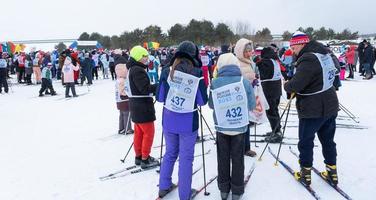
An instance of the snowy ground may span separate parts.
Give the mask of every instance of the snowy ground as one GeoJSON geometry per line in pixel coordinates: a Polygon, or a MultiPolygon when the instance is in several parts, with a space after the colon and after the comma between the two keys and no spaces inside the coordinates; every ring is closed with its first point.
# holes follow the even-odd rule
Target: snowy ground
{"type": "MultiPolygon", "coordinates": [[[[13,85],[13,93],[0,95],[0,199],[8,200],[31,199],[81,199],[90,200],[97,199],[148,200],[157,198],[158,175],[154,170],[107,181],[101,181],[97,178],[133,164],[133,150],[125,164],[120,162],[132,142],[132,136],[117,136],[118,116],[114,100],[114,82],[109,80],[95,81],[89,92],[86,86],[76,88],[79,94],[87,94],[71,100],[62,99],[64,91],[60,83],[55,82],[54,86],[60,96],[39,98],[38,94],[39,86],[13,85]]],[[[355,199],[374,199],[376,194],[376,155],[373,144],[376,139],[374,122],[376,118],[374,107],[376,80],[364,81],[359,77],[353,81],[344,81],[339,96],[341,103],[359,117],[360,125],[370,127],[366,129],[338,129],[336,135],[338,151],[339,186],[355,199]]],[[[281,166],[276,167],[270,154],[266,152],[261,162],[246,157],[246,173],[253,162],[256,162],[256,168],[246,188],[244,199],[313,199],[307,191],[281,166]]],[[[343,199],[340,195],[326,184],[314,173],[312,186],[323,199],[343,199]]],[[[211,153],[206,156],[207,180],[216,175],[216,152],[213,141],[205,142],[206,150],[211,149],[211,153]]],[[[283,146],[280,157],[292,167],[298,169],[297,159],[290,153],[287,146],[283,146]]],[[[156,103],[157,112],[156,131],[154,146],[160,144],[161,128],[161,104],[156,103]]],[[[207,188],[211,195],[205,197],[202,192],[196,199],[219,199],[219,192],[215,181],[207,188]]],[[[315,166],[321,170],[324,169],[320,143],[316,140],[315,157],[315,166]]],[[[203,184],[203,173],[201,169],[193,178],[193,188],[197,188],[203,184]]],[[[203,114],[213,130],[211,111],[205,105],[203,114]]],[[[286,130],[286,136],[297,137],[297,128],[291,127],[286,130]]],[[[266,123],[257,127],[258,134],[263,134],[270,129],[266,123]]],[[[297,115],[290,115],[288,125],[297,125],[297,115]]],[[[343,116],[337,123],[356,124],[343,116]]],[[[195,158],[194,169],[202,164],[202,157],[195,158]]],[[[159,148],[152,148],[152,155],[159,158],[159,148]]],[[[265,144],[259,144],[259,148],[252,147],[260,155],[265,144]]],[[[177,190],[165,199],[178,199],[177,190]]],[[[196,145],[195,155],[201,153],[201,145],[196,145]]],[[[277,145],[271,145],[274,152],[277,152],[277,145]]],[[[209,134],[208,128],[204,127],[205,134],[209,134]]],[[[177,180],[175,169],[173,181],[177,180]]],[[[296,143],[296,139],[285,141],[296,143]]],[[[341,117],[346,113],[340,112],[341,117]]]]}

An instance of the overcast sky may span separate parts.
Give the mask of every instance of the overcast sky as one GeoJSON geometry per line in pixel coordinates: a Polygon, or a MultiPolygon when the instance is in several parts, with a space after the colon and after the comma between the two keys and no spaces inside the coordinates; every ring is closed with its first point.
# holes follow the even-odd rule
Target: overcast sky
{"type": "Polygon", "coordinates": [[[310,26],[317,28],[322,26],[331,27],[336,31],[341,31],[346,28],[362,33],[376,33],[376,27],[375,22],[376,0],[256,0],[187,0],[183,1],[177,0],[133,0],[53,0],[1,0],[0,41],[40,39],[61,39],[76,38],[83,32],[98,32],[105,35],[118,35],[127,30],[132,30],[136,28],[144,28],[150,24],[161,26],[164,32],[175,23],[187,24],[192,18],[209,20],[215,23],[222,22],[229,23],[239,21],[248,22],[255,31],[267,26],[273,34],[282,34],[284,30],[295,31],[299,26],[306,27],[310,26]]]}

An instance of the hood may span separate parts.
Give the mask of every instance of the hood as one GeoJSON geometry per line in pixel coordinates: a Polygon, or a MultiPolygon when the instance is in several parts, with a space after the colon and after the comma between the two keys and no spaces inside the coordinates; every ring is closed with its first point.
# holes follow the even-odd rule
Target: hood
{"type": "Polygon", "coordinates": [[[135,61],[135,59],[131,57],[130,57],[126,65],[129,70],[131,67],[138,66],[144,68],[142,69],[146,69],[148,66],[140,62],[135,61]]]}
{"type": "Polygon", "coordinates": [[[243,38],[239,40],[238,40],[235,46],[234,51],[235,54],[238,59],[244,62],[251,63],[250,59],[245,59],[243,53],[244,55],[244,51],[246,44],[252,44],[253,47],[253,42],[250,40],[243,38]]]}
{"type": "Polygon", "coordinates": [[[128,60],[123,56],[120,54],[115,54],[114,57],[114,65],[116,66],[118,64],[126,64],[128,60]]]}
{"type": "Polygon", "coordinates": [[[72,63],[72,61],[70,57],[66,57],[64,63],[64,65],[68,65],[72,63]]]}
{"type": "Polygon", "coordinates": [[[193,68],[188,61],[184,60],[182,60],[177,66],[176,64],[175,70],[183,72],[188,74],[192,74],[193,72],[193,68]]]}
{"type": "Polygon", "coordinates": [[[325,48],[325,46],[324,45],[316,41],[309,41],[311,42],[307,43],[299,53],[300,54],[296,57],[299,58],[305,53],[315,53],[326,54],[330,52],[325,48]]]}
{"type": "Polygon", "coordinates": [[[223,67],[219,69],[217,77],[234,76],[241,76],[241,72],[239,67],[236,65],[227,65],[223,66],[223,67]]]}
{"type": "Polygon", "coordinates": [[[272,59],[277,60],[278,58],[277,54],[274,51],[271,47],[265,47],[267,48],[263,48],[263,50],[261,52],[261,58],[266,59],[272,59]]]}

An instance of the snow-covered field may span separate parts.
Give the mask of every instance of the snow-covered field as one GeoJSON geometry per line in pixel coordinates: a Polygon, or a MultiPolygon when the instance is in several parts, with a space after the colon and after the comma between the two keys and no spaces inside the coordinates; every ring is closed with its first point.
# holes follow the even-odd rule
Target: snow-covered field
{"type": "MultiPolygon", "coordinates": [[[[57,81],[53,85],[60,96],[37,98],[39,86],[14,85],[9,95],[0,95],[0,200],[80,199],[91,200],[95,199],[148,200],[157,198],[158,173],[152,170],[107,181],[100,181],[99,177],[133,164],[133,150],[124,164],[120,162],[133,140],[132,136],[117,135],[118,123],[118,114],[114,100],[114,82],[110,80],[99,80],[89,89],[85,86],[76,88],[77,94],[86,94],[70,100],[64,100],[64,88],[57,81]]],[[[376,80],[364,81],[359,77],[353,81],[342,81],[343,86],[339,92],[340,102],[354,113],[360,121],[359,125],[368,127],[368,129],[337,129],[336,138],[338,153],[339,186],[354,199],[376,199],[376,154],[373,146],[376,139],[374,122],[376,118],[374,102],[376,98],[376,80]]],[[[246,158],[246,173],[253,162],[256,162],[256,168],[245,190],[244,199],[287,199],[291,200],[314,199],[281,165],[275,168],[272,156],[266,151],[261,162],[251,158],[246,158]]],[[[344,199],[340,195],[313,173],[312,186],[323,199],[344,199]]],[[[216,175],[216,147],[211,140],[205,143],[205,150],[211,149],[211,153],[206,156],[207,180],[216,175]]],[[[297,159],[288,151],[288,146],[283,145],[280,158],[296,170],[298,166],[297,159]]],[[[160,145],[161,135],[161,116],[162,104],[156,103],[157,112],[156,131],[154,146],[160,145]]],[[[220,199],[215,180],[207,189],[211,196],[204,196],[202,191],[196,199],[220,199]]],[[[324,167],[320,143],[315,139],[317,146],[314,151],[315,160],[314,165],[322,171],[324,167]]],[[[193,188],[199,188],[203,183],[203,170],[193,176],[193,188]]],[[[212,113],[206,105],[203,109],[205,118],[213,131],[212,113]]],[[[337,123],[354,124],[341,110],[337,123]]],[[[297,137],[297,127],[286,128],[286,137],[297,137]]],[[[270,129],[268,124],[256,126],[258,134],[263,134],[270,129]]],[[[288,125],[297,125],[297,115],[289,115],[288,125]]],[[[164,199],[178,200],[177,190],[164,199]]],[[[193,168],[202,165],[202,157],[196,157],[193,168]]],[[[152,148],[152,155],[159,158],[160,148],[152,148]]],[[[258,148],[251,146],[260,155],[265,144],[261,143],[258,148]]],[[[201,154],[201,145],[196,145],[195,154],[201,154]]],[[[274,144],[271,149],[277,153],[278,146],[274,144]]],[[[177,167],[174,172],[174,183],[177,179],[177,167]]],[[[204,134],[209,134],[208,128],[204,127],[204,134]]],[[[295,144],[298,140],[286,140],[295,144]]],[[[287,101],[282,97],[282,103],[287,101]]],[[[292,147],[297,151],[296,146],[292,147]]]]}

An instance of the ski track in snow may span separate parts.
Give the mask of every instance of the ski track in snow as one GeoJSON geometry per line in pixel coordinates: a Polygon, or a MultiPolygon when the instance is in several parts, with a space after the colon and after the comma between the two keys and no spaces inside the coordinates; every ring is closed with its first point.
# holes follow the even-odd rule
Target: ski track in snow
{"type": "MultiPolygon", "coordinates": [[[[63,97],[65,91],[59,82],[54,82],[54,87],[60,96],[35,98],[41,86],[12,85],[14,93],[0,95],[0,188],[1,186],[0,199],[9,200],[40,199],[75,199],[148,200],[157,198],[159,175],[153,170],[108,181],[100,181],[98,177],[103,176],[133,164],[134,153],[132,150],[124,165],[120,162],[133,140],[133,135],[116,136],[118,125],[118,113],[114,99],[114,82],[110,80],[98,80],[92,85],[88,94],[68,101],[59,99],[63,97]]],[[[376,154],[372,145],[376,139],[374,122],[376,118],[374,104],[376,97],[376,78],[366,82],[357,76],[358,81],[342,81],[343,85],[338,94],[341,103],[359,118],[359,125],[370,127],[364,130],[348,129],[337,129],[335,140],[338,148],[338,167],[340,187],[354,199],[374,199],[376,182],[376,154]]],[[[312,199],[309,193],[287,173],[282,166],[275,166],[272,156],[266,151],[261,162],[253,158],[245,158],[245,174],[253,162],[257,162],[256,168],[245,190],[244,199],[287,199],[291,200],[312,199]]],[[[312,188],[324,199],[343,199],[340,195],[312,172],[312,188]]],[[[205,142],[205,151],[212,149],[211,153],[206,156],[207,180],[216,175],[216,148],[213,142],[205,142]]],[[[289,151],[287,146],[282,146],[280,158],[297,171],[299,166],[296,158],[289,151]]],[[[160,145],[162,105],[156,102],[157,119],[155,123],[156,131],[153,146],[160,145]]],[[[212,194],[205,197],[202,191],[195,199],[220,199],[216,180],[206,188],[212,194]]],[[[319,170],[325,170],[319,142],[315,139],[314,164],[319,170]]],[[[192,188],[199,188],[203,183],[203,171],[201,170],[193,178],[192,188]]],[[[205,105],[203,113],[210,127],[214,131],[211,110],[205,105]]],[[[258,134],[263,134],[271,129],[268,124],[257,125],[258,134]]],[[[297,128],[287,128],[285,135],[289,137],[297,137],[297,128]]],[[[76,86],[77,94],[83,94],[88,92],[87,86],[76,86]]],[[[178,199],[178,189],[164,198],[168,200],[178,199]]],[[[260,156],[265,144],[260,143],[258,148],[252,147],[260,156]]],[[[202,157],[196,157],[194,163],[194,167],[202,164],[202,157]]],[[[152,148],[152,156],[159,157],[159,149],[152,148]]],[[[173,182],[177,183],[177,163],[173,175],[173,182]]],[[[196,144],[195,154],[201,153],[201,144],[196,144]]],[[[290,115],[288,120],[297,121],[297,115],[290,115]]],[[[277,153],[278,145],[272,144],[272,150],[277,153]]],[[[339,123],[356,124],[347,120],[339,123]]],[[[204,126],[205,134],[209,134],[208,128],[204,126]]],[[[347,115],[341,111],[340,116],[347,115]]],[[[251,134],[255,131],[251,127],[251,134]]],[[[281,97],[282,102],[287,101],[281,97]]]]}

